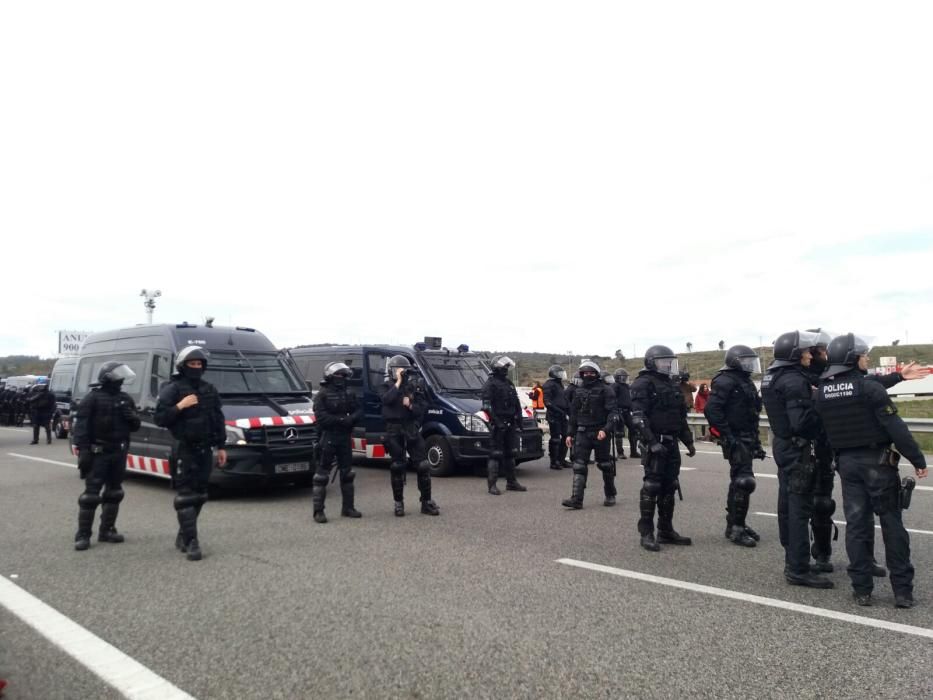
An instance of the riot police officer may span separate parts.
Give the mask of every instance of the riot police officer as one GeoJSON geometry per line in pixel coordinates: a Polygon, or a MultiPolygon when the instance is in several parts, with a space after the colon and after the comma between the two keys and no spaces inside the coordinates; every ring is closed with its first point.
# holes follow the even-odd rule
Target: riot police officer
{"type": "Polygon", "coordinates": [[[644,469],[643,486],[640,493],[640,518],[638,524],[641,546],[649,551],[660,551],[659,544],[690,545],[692,540],[677,533],[673,527],[673,516],[675,505],[675,493],[679,493],[679,474],[681,463],[678,439],[686,446],[690,457],[696,454],[692,433],[686,419],[686,407],[680,390],[673,380],[679,376],[678,358],[669,347],[655,344],[645,352],[644,367],[632,385],[632,420],[641,440],[640,450],[644,469]],[[655,505],[658,514],[656,539],[654,523],[655,505]]]}
{"type": "Polygon", "coordinates": [[[567,436],[569,407],[565,393],[563,382],[567,377],[566,371],[562,366],[554,364],[548,370],[548,378],[543,387],[543,395],[549,432],[548,450],[550,461],[550,468],[558,470],[570,466],[566,461],[567,448],[565,442],[567,436]]]}
{"type": "Polygon", "coordinates": [[[765,455],[760,442],[758,429],[761,400],[751,377],[752,373],[760,373],[761,368],[759,356],[749,346],[737,345],[727,350],[724,365],[712,380],[711,392],[704,413],[710,425],[712,434],[717,435],[724,457],[730,463],[730,482],[726,501],[727,521],[725,536],[735,544],[753,548],[760,539],[759,535],[745,523],[751,496],[757,484],[752,465],[753,458],[764,459],[765,455]]]}
{"type": "Polygon", "coordinates": [[[394,514],[400,517],[405,515],[403,496],[406,471],[410,460],[416,468],[418,487],[421,499],[421,513],[436,516],[441,512],[431,497],[432,485],[425,443],[420,431],[428,402],[425,386],[417,371],[404,355],[395,355],[387,361],[387,376],[383,386],[382,405],[382,414],[386,422],[386,447],[392,459],[390,466],[390,480],[394,502],[394,514]]]}
{"type": "Polygon", "coordinates": [[[817,334],[806,331],[792,331],[780,335],[774,343],[774,360],[762,379],[761,394],[773,436],[772,451],[778,470],[779,489],[778,516],[780,539],[785,551],[785,579],[790,584],[818,588],[833,588],[832,581],[811,571],[809,524],[813,513],[816,473],[815,443],[821,435],[822,425],[814,406],[808,368],[812,360],[811,349],[818,340],[817,334]]]}
{"type": "Polygon", "coordinates": [[[352,370],[344,362],[331,362],[325,366],[320,384],[321,388],[314,397],[313,406],[316,422],[320,430],[320,459],[312,480],[313,519],[318,523],[327,523],[324,511],[326,488],[332,462],[336,459],[339,472],[342,501],[341,516],[360,519],[361,514],[354,506],[354,485],[355,473],[352,469],[352,453],[351,440],[353,427],[363,417],[363,411],[355,394],[349,390],[347,384],[352,375],[352,370]]]}
{"type": "Polygon", "coordinates": [[[482,389],[482,407],[490,419],[490,436],[491,450],[487,465],[487,477],[488,493],[492,495],[501,495],[496,483],[501,470],[506,479],[506,490],[523,492],[528,490],[516,480],[515,473],[514,447],[517,439],[517,432],[521,430],[522,416],[521,405],[514,385],[508,377],[508,371],[516,365],[508,356],[499,356],[493,360],[490,375],[482,389]]]}
{"type": "Polygon", "coordinates": [[[828,367],[822,375],[816,402],[830,445],[835,452],[842,484],[843,506],[846,518],[846,548],[850,563],[848,569],[856,603],[863,606],[872,605],[873,569],[874,514],[879,517],[896,608],[909,608],[914,605],[913,592],[914,568],[910,560],[909,536],[904,527],[901,512],[908,504],[912,480],[900,481],[897,466],[901,454],[913,465],[918,478],[926,478],[927,468],[924,456],[883,387],[877,382],[865,381],[863,374],[867,372],[869,347],[865,341],[850,333],[831,340],[828,349],[828,367]],[[893,442],[898,451],[890,449],[893,442]]]}
{"type": "Polygon", "coordinates": [[[31,444],[38,444],[40,427],[45,427],[47,445],[52,443],[50,422],[56,408],[56,402],[54,394],[49,391],[48,379],[42,378],[33,387],[27,401],[29,406],[30,420],[32,425],[33,437],[31,444]]]}
{"type": "Polygon", "coordinates": [[[620,459],[627,459],[624,450],[624,444],[627,430],[630,452],[633,457],[638,457],[635,432],[632,426],[631,410],[632,405],[630,388],[628,384],[629,373],[622,367],[614,371],[616,404],[619,420],[616,429],[616,440],[617,454],[620,459]]]}
{"type": "Polygon", "coordinates": [[[218,468],[226,466],[225,427],[220,396],[213,385],[202,378],[208,366],[208,355],[202,348],[192,345],[184,348],[177,354],[173,377],[161,387],[154,418],[157,425],[168,428],[176,441],[173,457],[173,483],[176,490],[174,505],[179,525],[179,531],[176,537],[176,548],[185,553],[188,560],[196,561],[202,558],[197,526],[197,520],[208,497],[209,478],[213,467],[215,447],[218,468]]]}
{"type": "Polygon", "coordinates": [[[570,408],[569,431],[566,441],[567,446],[573,448],[573,469],[572,496],[561,502],[563,506],[572,509],[581,509],[588,475],[588,462],[591,453],[595,453],[596,466],[603,473],[605,506],[614,506],[617,493],[615,485],[615,464],[610,455],[610,435],[614,432],[616,420],[615,392],[612,386],[603,380],[598,364],[590,360],[583,360],[576,375],[583,381],[575,390],[570,408]]]}
{"type": "Polygon", "coordinates": [[[125,364],[110,360],[99,369],[97,386],[84,396],[77,408],[73,439],[78,456],[79,475],[85,480],[85,489],[79,498],[78,528],[75,537],[75,549],[81,551],[89,549],[96,506],[102,504],[98,542],[121,543],[125,538],[115,528],[120,503],[125,496],[122,488],[131,433],[139,430],[140,422],[133,399],[121,389],[124,381],[132,379],[136,374],[125,364]]]}

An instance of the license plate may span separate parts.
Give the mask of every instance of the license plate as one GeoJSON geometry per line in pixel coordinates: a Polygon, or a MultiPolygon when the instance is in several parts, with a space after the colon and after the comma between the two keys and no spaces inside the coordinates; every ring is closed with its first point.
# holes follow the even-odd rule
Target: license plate
{"type": "Polygon", "coordinates": [[[311,465],[307,462],[301,462],[299,463],[291,463],[275,464],[275,473],[287,473],[304,471],[308,471],[311,465]]]}

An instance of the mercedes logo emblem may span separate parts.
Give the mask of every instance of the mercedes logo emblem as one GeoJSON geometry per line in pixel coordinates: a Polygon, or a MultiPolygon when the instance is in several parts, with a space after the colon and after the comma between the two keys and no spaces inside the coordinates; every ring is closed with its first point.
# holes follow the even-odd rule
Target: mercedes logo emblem
{"type": "Polygon", "coordinates": [[[284,437],[287,442],[295,442],[298,438],[298,431],[294,428],[287,428],[284,433],[284,437]]]}

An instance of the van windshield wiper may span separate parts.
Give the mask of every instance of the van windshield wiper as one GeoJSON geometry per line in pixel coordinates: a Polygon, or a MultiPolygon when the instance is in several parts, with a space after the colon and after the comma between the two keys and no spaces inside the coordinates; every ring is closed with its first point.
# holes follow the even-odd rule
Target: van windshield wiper
{"type": "Polygon", "coordinates": [[[257,371],[249,359],[240,350],[236,350],[237,354],[240,359],[246,362],[256,379],[257,387],[259,389],[258,394],[281,416],[288,416],[288,411],[268,395],[262,387],[262,383],[257,371]]]}

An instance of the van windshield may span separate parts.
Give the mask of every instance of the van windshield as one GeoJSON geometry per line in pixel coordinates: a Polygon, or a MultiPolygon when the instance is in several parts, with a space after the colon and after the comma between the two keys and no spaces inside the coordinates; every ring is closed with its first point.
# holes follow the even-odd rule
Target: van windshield
{"type": "Polygon", "coordinates": [[[475,356],[471,357],[439,355],[438,356],[422,355],[420,359],[439,390],[456,391],[476,393],[480,392],[489,376],[489,370],[481,359],[475,356]]]}
{"type": "Polygon", "coordinates": [[[307,389],[303,381],[296,377],[283,358],[274,353],[236,353],[211,350],[204,379],[213,384],[220,394],[263,394],[306,393],[307,389]]]}

